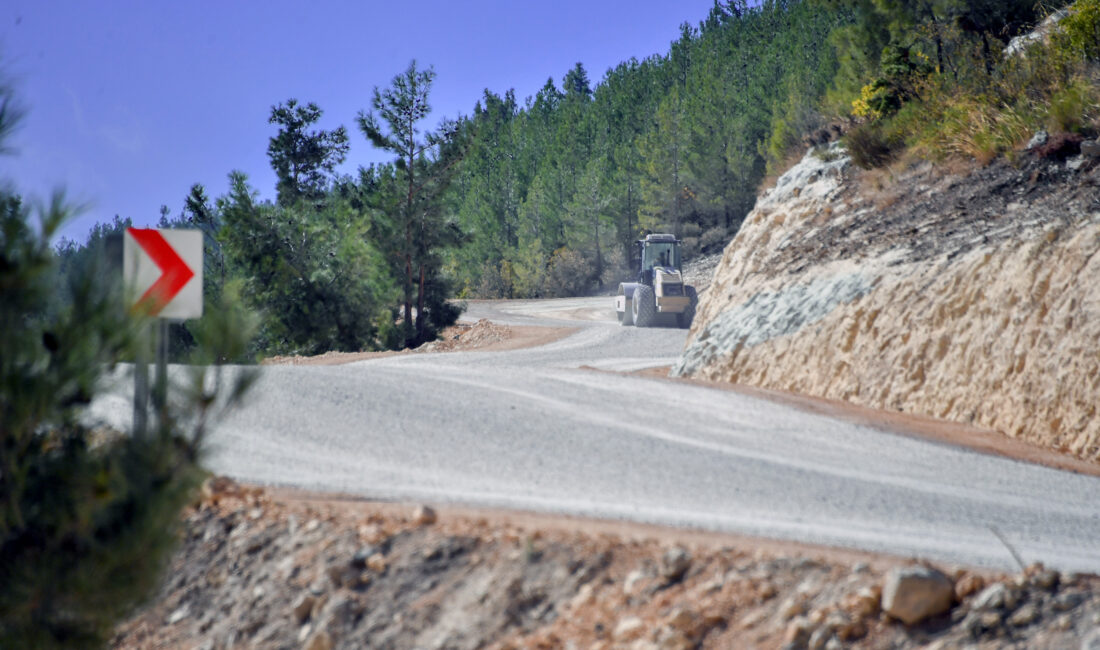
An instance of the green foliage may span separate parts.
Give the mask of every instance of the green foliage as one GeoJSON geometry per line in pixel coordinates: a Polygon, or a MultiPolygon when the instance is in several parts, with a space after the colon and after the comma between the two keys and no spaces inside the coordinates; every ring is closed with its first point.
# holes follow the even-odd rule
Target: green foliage
{"type": "Polygon", "coordinates": [[[506,290],[518,298],[560,293],[550,275],[565,249],[579,254],[568,258],[571,269],[582,263],[593,265],[589,272],[568,274],[571,279],[584,277],[575,290],[585,292],[623,279],[621,261],[629,256],[631,243],[646,230],[674,232],[699,249],[701,233],[709,233],[711,248],[732,236],[755,201],[757,187],[770,165],[778,165],[799,145],[804,132],[823,124],[817,102],[836,73],[837,59],[825,36],[848,19],[845,13],[806,2],[784,1],[749,8],[746,3],[718,3],[697,29],[685,24],[668,54],[618,64],[593,86],[581,64],[565,72],[560,87],[550,79],[536,95],[519,106],[510,92],[498,95],[488,91],[465,123],[473,137],[446,199],[470,241],[465,247],[447,252],[447,267],[470,293],[495,296],[506,290]],[[505,261],[515,279],[510,283],[502,271],[505,261]]]}
{"type": "Polygon", "coordinates": [[[299,203],[287,206],[258,202],[243,173],[230,174],[230,193],[217,201],[222,225],[219,235],[230,268],[244,280],[244,291],[251,305],[264,314],[257,346],[265,353],[315,354],[331,350],[354,351],[388,346],[393,314],[389,308],[395,299],[393,284],[380,261],[381,256],[366,238],[368,224],[349,204],[331,197],[312,205],[299,203]]]}
{"type": "Polygon", "coordinates": [[[1039,127],[1058,132],[1086,132],[1097,127],[1098,83],[1088,44],[1095,32],[1097,0],[1078,1],[1047,42],[1040,40],[1024,53],[1007,56],[1003,52],[1010,39],[1030,29],[1065,2],[1037,4],[1028,0],[921,0],[819,0],[826,4],[851,11],[856,20],[832,33],[841,64],[830,96],[834,99],[849,94],[852,115],[878,124],[854,129],[847,138],[858,163],[869,166],[883,165],[906,146],[913,154],[937,159],[954,156],[987,162],[1001,155],[1013,155],[1039,127]]]}
{"type": "Polygon", "coordinates": [[[298,105],[297,99],[290,99],[284,104],[272,106],[269,123],[279,125],[279,132],[269,140],[268,154],[278,179],[277,188],[279,205],[287,206],[302,201],[314,201],[322,197],[337,165],[343,162],[349,149],[348,138],[345,128],[341,126],[331,131],[307,130],[321,118],[322,110],[312,102],[304,106],[298,105]]]}
{"type": "MultiPolygon", "coordinates": [[[[126,225],[121,219],[93,231],[92,244],[81,249],[65,244],[57,255],[48,243],[73,211],[60,192],[32,211],[16,193],[0,189],[0,648],[84,648],[104,645],[116,623],[155,588],[173,543],[180,510],[190,499],[201,476],[199,461],[204,436],[211,419],[240,400],[254,376],[246,371],[219,383],[230,384],[228,399],[202,366],[192,370],[174,399],[157,414],[157,427],[123,434],[91,420],[85,410],[119,360],[132,357],[147,323],[131,318],[119,290],[120,264],[110,261],[112,235],[126,225]],[[70,272],[58,271],[66,263],[70,272]]],[[[236,352],[247,333],[247,323],[239,319],[202,332],[201,348],[208,361],[236,352]]],[[[10,133],[11,125],[1,123],[10,114],[0,110],[0,133],[10,133]]]]}
{"type": "Polygon", "coordinates": [[[457,125],[445,122],[438,130],[421,134],[421,123],[430,113],[429,95],[435,74],[432,69],[418,70],[414,59],[404,73],[393,78],[390,89],[373,89],[371,111],[361,111],[357,120],[361,131],[373,145],[397,156],[394,164],[363,173],[369,195],[366,201],[374,207],[376,230],[380,236],[377,240],[391,262],[403,294],[402,344],[411,348],[434,339],[440,329],[454,323],[461,311],[447,300],[451,297],[451,285],[442,274],[442,250],[460,243],[463,235],[455,223],[447,218],[444,194],[453,180],[455,167],[464,152],[464,143],[457,125]]]}
{"type": "Polygon", "coordinates": [[[1062,22],[1061,27],[1064,32],[1066,46],[1072,51],[1088,59],[1095,61],[1100,60],[1100,0],[1076,0],[1069,14],[1062,22]]]}
{"type": "Polygon", "coordinates": [[[1050,99],[1047,127],[1052,133],[1060,133],[1064,132],[1079,133],[1094,125],[1100,114],[1100,88],[1096,83],[1080,78],[1074,78],[1054,92],[1050,99]]]}

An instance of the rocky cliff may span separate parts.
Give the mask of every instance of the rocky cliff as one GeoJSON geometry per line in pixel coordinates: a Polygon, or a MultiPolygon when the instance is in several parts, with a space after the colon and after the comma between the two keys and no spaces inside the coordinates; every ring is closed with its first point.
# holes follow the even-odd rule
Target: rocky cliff
{"type": "Polygon", "coordinates": [[[839,144],[808,155],[761,195],[735,239],[727,246],[711,287],[704,295],[681,361],[672,374],[778,389],[972,424],[1094,461],[1100,460],[1100,267],[1100,161],[1095,157],[1023,151],[1015,162],[1001,161],[982,167],[910,163],[887,170],[863,171],[852,165],[839,144]]]}

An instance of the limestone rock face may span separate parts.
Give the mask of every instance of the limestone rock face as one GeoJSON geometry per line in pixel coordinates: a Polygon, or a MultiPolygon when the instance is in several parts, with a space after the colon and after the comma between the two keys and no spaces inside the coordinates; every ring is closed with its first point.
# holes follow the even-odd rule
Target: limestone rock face
{"type": "Polygon", "coordinates": [[[761,197],[724,253],[710,288],[701,295],[699,309],[675,375],[747,384],[935,417],[994,430],[1091,460],[1100,460],[1100,286],[1100,204],[1096,200],[1100,178],[1100,161],[1090,159],[1077,168],[1026,153],[1016,166],[1001,162],[953,176],[928,163],[901,170],[859,171],[836,145],[826,153],[809,154],[761,197]]]}

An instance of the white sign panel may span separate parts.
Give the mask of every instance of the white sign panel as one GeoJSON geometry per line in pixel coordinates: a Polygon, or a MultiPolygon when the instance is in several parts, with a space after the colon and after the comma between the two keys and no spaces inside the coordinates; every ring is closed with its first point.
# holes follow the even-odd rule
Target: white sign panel
{"type": "Polygon", "coordinates": [[[203,234],[200,230],[128,228],[124,236],[123,265],[124,281],[133,298],[133,309],[161,318],[182,320],[202,317],[203,311],[203,234]]]}

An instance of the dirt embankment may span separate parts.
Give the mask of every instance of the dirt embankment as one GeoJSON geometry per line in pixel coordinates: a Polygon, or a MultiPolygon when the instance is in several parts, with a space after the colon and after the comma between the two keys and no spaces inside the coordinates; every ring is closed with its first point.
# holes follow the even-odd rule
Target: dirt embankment
{"type": "Polygon", "coordinates": [[[761,551],[759,541],[630,524],[514,513],[442,510],[256,489],[215,478],[204,486],[204,499],[185,518],[182,543],[158,600],[120,627],[112,645],[121,648],[401,648],[582,648],[586,649],[801,648],[1006,647],[1080,648],[1083,639],[1100,638],[1100,577],[1058,573],[1035,566],[1015,576],[945,569],[945,573],[893,558],[779,543],[761,551]],[[941,605],[908,626],[898,621],[935,600],[941,605]]]}
{"type": "Polygon", "coordinates": [[[415,349],[396,351],[332,352],[311,356],[276,356],[263,360],[262,365],[336,365],[389,356],[433,352],[480,351],[505,351],[547,344],[563,338],[575,330],[571,328],[561,328],[530,326],[511,326],[494,323],[486,319],[481,319],[475,323],[461,322],[445,329],[438,340],[427,343],[415,349]]]}
{"type": "Polygon", "coordinates": [[[846,401],[863,406],[919,414],[999,431],[1015,438],[1094,462],[1100,459],[1100,282],[1100,160],[1095,158],[1045,159],[1026,152],[1015,164],[1000,160],[986,167],[949,171],[928,163],[875,172],[859,171],[836,146],[821,158],[809,154],[763,196],[725,252],[710,289],[703,297],[683,358],[673,373],[846,401]]]}

